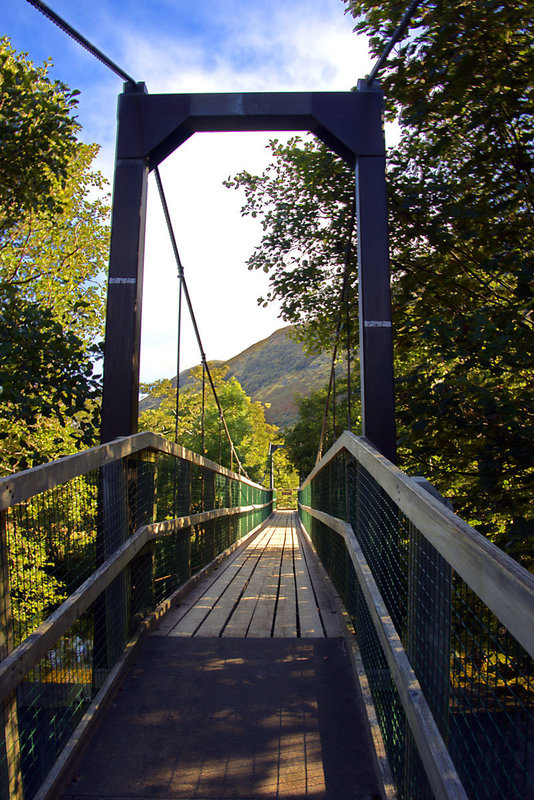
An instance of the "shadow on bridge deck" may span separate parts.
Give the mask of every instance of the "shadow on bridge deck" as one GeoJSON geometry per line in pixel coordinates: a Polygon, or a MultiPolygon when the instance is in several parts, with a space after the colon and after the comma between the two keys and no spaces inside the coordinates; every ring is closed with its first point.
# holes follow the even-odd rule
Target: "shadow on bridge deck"
{"type": "MultiPolygon", "coordinates": [[[[317,798],[378,800],[379,794],[365,711],[357,691],[343,637],[327,638],[322,629],[316,637],[300,638],[298,625],[290,636],[273,635],[276,625],[271,621],[264,636],[224,635],[232,616],[218,614],[228,622],[216,635],[200,636],[201,624],[192,625],[189,633],[177,633],[177,624],[200,605],[196,619],[208,619],[207,598],[212,598],[214,607],[238,609],[235,599],[224,604],[221,575],[226,571],[230,586],[241,572],[245,584],[235,584],[233,591],[241,599],[255,595],[247,590],[251,584],[265,588],[274,563],[279,562],[279,588],[290,564],[302,567],[293,518],[279,514],[275,519],[275,539],[264,533],[234,557],[232,570],[227,565],[202,588],[198,589],[196,603],[186,603],[172,624],[164,621],[159,635],[149,636],[62,797],[66,800],[177,798],[317,798]],[[294,552],[280,545],[280,528],[294,552]],[[264,568],[258,555],[269,557],[271,566],[264,568]]],[[[278,590],[276,606],[295,602],[278,590]]],[[[257,601],[245,603],[247,620],[259,606],[257,601]]],[[[315,595],[325,593],[325,586],[318,588],[314,577],[315,595]]],[[[311,563],[307,574],[315,570],[311,563]]],[[[248,622],[242,630],[251,630],[248,622]]]]}

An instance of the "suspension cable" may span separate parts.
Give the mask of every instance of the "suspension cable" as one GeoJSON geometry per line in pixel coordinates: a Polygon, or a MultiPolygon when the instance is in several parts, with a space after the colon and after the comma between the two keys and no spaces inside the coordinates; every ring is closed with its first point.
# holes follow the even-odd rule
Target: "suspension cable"
{"type": "Polygon", "coordinates": [[[154,170],[160,198],[178,270],[178,275],[181,281],[185,297],[200,353],[202,365],[205,369],[213,396],[215,400],[225,433],[230,446],[232,467],[234,456],[238,467],[238,471],[250,479],[240,460],[231,437],[224,415],[216,390],[204,350],[192,304],[180,257],[165,195],[158,166],[154,170]]]}
{"type": "Polygon", "coordinates": [[[177,377],[175,397],[175,443],[178,444],[178,433],[180,390],[180,362],[181,340],[181,327],[182,305],[182,282],[180,278],[179,281],[178,310],[177,337],[177,354],[176,363],[177,377]]]}
{"type": "Polygon", "coordinates": [[[136,85],[136,81],[80,33],[41,0],[26,0],[55,24],[117,75],[130,84],[136,85]]]}
{"type": "Polygon", "coordinates": [[[403,16],[399,25],[391,37],[367,79],[367,86],[371,85],[384,65],[391,51],[403,34],[416,10],[419,5],[421,0],[412,0],[408,8],[403,16]]]}
{"type": "MultiPolygon", "coordinates": [[[[347,386],[347,428],[349,432],[352,432],[352,402],[351,379],[351,347],[350,324],[350,308],[349,287],[347,283],[345,295],[345,308],[346,330],[346,340],[347,386]]],[[[349,243],[349,251],[350,249],[350,241],[349,243]]]]}
{"type": "Polygon", "coordinates": [[[205,381],[206,371],[205,364],[203,361],[202,366],[202,391],[201,414],[201,453],[204,457],[205,453],[205,381]]]}
{"type": "MultiPolygon", "coordinates": [[[[326,433],[330,401],[335,375],[335,366],[344,309],[348,318],[348,305],[346,302],[348,295],[348,280],[350,269],[350,260],[352,249],[352,239],[355,222],[355,203],[352,204],[347,246],[345,252],[343,280],[340,297],[331,367],[329,385],[323,418],[320,439],[316,459],[316,465],[322,456],[324,441],[326,433]]],[[[348,354],[348,381],[350,381],[350,351],[348,354]]],[[[350,407],[349,409],[348,424],[351,430],[350,407]]],[[[349,341],[347,347],[349,351],[349,341]]]]}
{"type": "Polygon", "coordinates": [[[336,440],[336,406],[337,402],[336,391],[336,376],[335,363],[334,361],[333,376],[332,399],[332,420],[333,442],[337,441],[336,440]]]}
{"type": "MultiPolygon", "coordinates": [[[[176,379],[175,404],[175,422],[174,441],[178,445],[179,421],[180,378],[180,365],[181,343],[181,318],[182,296],[182,283],[179,279],[178,314],[177,334],[176,379]]],[[[173,502],[174,516],[176,519],[177,513],[176,507],[177,495],[177,460],[175,457],[174,462],[173,489],[173,502]]]]}

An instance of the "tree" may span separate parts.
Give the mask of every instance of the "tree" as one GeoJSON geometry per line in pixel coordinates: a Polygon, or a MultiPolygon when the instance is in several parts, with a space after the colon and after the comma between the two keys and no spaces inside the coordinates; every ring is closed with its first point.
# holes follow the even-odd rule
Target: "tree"
{"type": "Polygon", "coordinates": [[[99,422],[100,385],[95,367],[101,356],[100,339],[103,333],[105,284],[104,279],[109,235],[107,202],[101,193],[105,186],[102,176],[90,168],[98,147],[77,143],[66,171],[66,181],[53,182],[59,210],[53,215],[48,208],[25,211],[0,238],[0,290],[5,302],[0,313],[0,325],[3,334],[0,349],[0,436],[3,442],[0,470],[4,474],[38,464],[95,443],[99,422]]]}
{"type": "MultiPolygon", "coordinates": [[[[454,501],[457,511],[530,565],[533,518],[531,499],[534,468],[532,441],[534,402],[531,379],[534,348],[533,285],[534,118],[532,28],[532,3],[471,2],[446,7],[436,2],[423,2],[412,26],[413,32],[398,49],[384,78],[388,115],[401,121],[401,144],[389,156],[388,170],[400,456],[403,468],[426,476],[454,501]]],[[[323,145],[311,144],[298,155],[288,152],[299,143],[293,141],[285,152],[273,150],[277,160],[278,195],[265,176],[238,175],[233,184],[246,190],[245,212],[262,216],[272,284],[286,294],[292,314],[302,305],[302,321],[314,323],[302,332],[316,348],[329,340],[321,331],[326,324],[333,325],[334,314],[319,303],[316,321],[304,271],[285,265],[286,239],[296,233],[300,243],[307,235],[307,226],[286,222],[282,209],[292,206],[297,214],[303,199],[312,198],[322,209],[316,213],[324,240],[338,233],[339,207],[326,201],[327,194],[345,198],[348,189],[335,184],[344,181],[335,156],[329,156],[333,169],[320,172],[329,187],[313,189],[312,152],[326,158],[323,145]],[[286,283],[279,281],[276,270],[287,271],[286,283]],[[299,160],[309,158],[308,173],[299,160]]],[[[378,54],[405,9],[392,0],[379,4],[371,0],[356,0],[347,4],[358,20],[357,28],[370,34],[373,49],[378,54]]],[[[333,285],[339,282],[339,268],[331,259],[312,290],[331,298],[333,285]]]]}
{"type": "MultiPolygon", "coordinates": [[[[241,462],[252,480],[260,481],[264,473],[267,460],[270,441],[274,441],[277,435],[277,428],[265,421],[264,409],[261,403],[252,401],[246,394],[235,377],[227,378],[228,366],[220,367],[210,364],[210,370],[229,431],[241,462]]],[[[183,446],[229,468],[232,464],[230,447],[219,419],[219,413],[207,380],[205,385],[204,428],[204,447],[202,442],[202,366],[191,369],[191,382],[180,390],[178,434],[178,442],[183,446]]],[[[174,440],[175,432],[175,389],[168,379],[141,386],[141,391],[148,395],[151,406],[140,414],[139,425],[141,430],[151,430],[174,440]]],[[[237,469],[235,461],[232,466],[237,469]]]]}
{"type": "MultiPolygon", "coordinates": [[[[303,481],[315,466],[325,413],[328,385],[308,395],[298,398],[299,418],[285,433],[285,442],[288,455],[303,481]]],[[[339,376],[340,368],[337,366],[335,409],[335,428],[334,424],[334,398],[331,394],[323,447],[323,455],[347,427],[347,412],[348,398],[346,377],[339,376]]],[[[359,396],[359,380],[357,375],[351,375],[351,413],[354,430],[358,430],[361,424],[359,396]]]]}
{"type": "Polygon", "coordinates": [[[64,179],[50,181],[59,210],[52,215],[48,209],[32,209],[23,213],[0,238],[0,289],[3,293],[9,290],[25,301],[38,304],[51,312],[56,320],[69,332],[74,333],[90,346],[103,335],[105,307],[105,276],[109,242],[109,202],[105,194],[106,182],[100,172],[92,170],[92,164],[98,153],[98,146],[76,143],[66,166],[64,179]]]}
{"type": "Polygon", "coordinates": [[[49,63],[37,68],[24,54],[16,53],[11,47],[8,37],[0,38],[0,141],[3,145],[0,149],[0,236],[26,211],[46,210],[55,213],[61,206],[55,194],[57,183],[65,180],[68,165],[76,145],[76,133],[79,127],[72,114],[76,104],[77,91],[72,91],[59,81],[51,82],[47,75],[49,63]]]}
{"type": "MultiPolygon", "coordinates": [[[[244,190],[245,200],[241,214],[261,218],[263,238],[247,262],[249,270],[261,270],[269,275],[269,292],[257,302],[264,305],[274,301],[280,301],[282,319],[297,326],[297,335],[311,351],[320,351],[332,343],[336,323],[340,288],[347,248],[354,230],[354,202],[353,175],[349,167],[315,139],[305,140],[296,135],[285,145],[273,140],[270,145],[273,160],[260,177],[244,171],[224,183],[229,188],[244,190]]],[[[350,251],[350,292],[356,293],[356,253],[350,251]]]]}
{"type": "Polygon", "coordinates": [[[105,266],[108,247],[108,208],[103,177],[90,168],[99,148],[76,142],[75,134],[79,127],[72,117],[76,94],[60,83],[51,83],[47,76],[48,65],[37,69],[22,55],[14,53],[7,40],[0,40],[0,81],[2,88],[0,131],[2,138],[0,198],[0,290],[3,300],[0,315],[0,401],[1,475],[70,453],[82,445],[93,444],[98,423],[99,384],[94,367],[100,356],[98,341],[103,331],[105,266]]]}
{"type": "MultiPolygon", "coordinates": [[[[102,176],[90,168],[98,148],[76,142],[78,126],[72,115],[77,92],[47,78],[48,64],[38,69],[4,39],[0,43],[0,294],[0,476],[28,468],[94,443],[99,414],[100,382],[95,366],[101,351],[98,341],[103,328],[104,270],[108,244],[107,209],[102,176]]],[[[27,502],[15,526],[8,525],[10,582],[15,644],[31,632],[73,589],[72,578],[91,562],[83,557],[94,546],[89,532],[96,515],[96,487],[91,477],[78,480],[76,508],[43,495],[27,502]]]]}
{"type": "Polygon", "coordinates": [[[78,442],[91,442],[94,421],[87,404],[99,396],[100,385],[93,373],[93,364],[83,343],[75,334],[67,332],[54,317],[52,312],[35,303],[28,303],[11,291],[4,295],[4,303],[0,311],[0,372],[2,379],[0,398],[0,438],[3,442],[1,464],[3,474],[32,466],[46,451],[57,450],[57,443],[65,445],[70,435],[78,442]]]}

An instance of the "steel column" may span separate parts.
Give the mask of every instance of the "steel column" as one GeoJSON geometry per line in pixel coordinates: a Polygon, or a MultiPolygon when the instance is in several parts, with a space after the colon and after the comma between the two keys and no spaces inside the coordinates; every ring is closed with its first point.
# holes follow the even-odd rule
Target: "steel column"
{"type": "MultiPolygon", "coordinates": [[[[137,432],[138,420],[139,364],[142,294],[148,165],[146,158],[121,158],[118,152],[115,167],[107,309],[103,377],[103,393],[101,439],[102,443],[137,432]]],[[[118,140],[120,140],[123,115],[122,95],[119,100],[118,117],[118,140]]],[[[142,83],[134,87],[126,85],[125,92],[145,93],[147,88],[142,83]]]]}
{"type": "Polygon", "coordinates": [[[363,433],[388,458],[395,461],[395,438],[392,343],[385,178],[385,156],[382,122],[383,99],[379,84],[360,81],[356,92],[334,93],[246,93],[242,94],[148,95],[143,84],[127,85],[119,100],[119,111],[105,354],[102,435],[103,442],[137,431],[141,305],[147,173],[196,131],[265,130],[311,130],[351,165],[356,164],[356,197],[359,235],[360,339],[363,433]]]}
{"type": "MultiPolygon", "coordinates": [[[[396,443],[392,332],[387,203],[385,176],[385,152],[384,155],[356,155],[356,208],[358,239],[360,363],[361,385],[362,432],[392,463],[396,462],[396,443]]],[[[370,89],[361,80],[357,88],[362,91],[381,91],[379,87],[370,89]]],[[[376,129],[376,121],[370,124],[376,129]]]]}

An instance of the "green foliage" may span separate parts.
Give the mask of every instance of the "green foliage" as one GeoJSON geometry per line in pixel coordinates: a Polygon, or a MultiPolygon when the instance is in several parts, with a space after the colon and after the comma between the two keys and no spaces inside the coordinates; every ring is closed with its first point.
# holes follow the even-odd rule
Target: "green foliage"
{"type": "Polygon", "coordinates": [[[293,491],[299,488],[299,475],[287,450],[287,443],[286,447],[275,451],[273,455],[273,485],[276,490],[289,490],[293,491]]]}
{"type": "MultiPolygon", "coordinates": [[[[48,64],[36,69],[25,56],[14,52],[5,38],[0,41],[0,291],[0,475],[6,475],[70,453],[94,442],[98,423],[100,383],[94,367],[102,352],[96,342],[102,333],[104,308],[103,278],[108,244],[107,203],[103,196],[104,182],[100,174],[90,169],[98,148],[76,142],[78,126],[72,116],[77,92],[47,77],[48,64]]],[[[43,497],[28,502],[9,533],[9,561],[12,608],[16,641],[23,637],[57,605],[71,589],[68,572],[80,567],[70,545],[89,539],[86,516],[95,511],[95,493],[79,486],[76,513],[71,507],[47,506],[43,497]]]]}
{"type": "MultiPolygon", "coordinates": [[[[304,141],[296,135],[286,146],[274,139],[270,144],[273,160],[261,176],[255,176],[245,171],[225,182],[226,187],[244,190],[246,203],[242,209],[243,216],[260,217],[264,233],[262,240],[247,262],[249,270],[260,269],[269,275],[270,291],[257,302],[264,305],[275,300],[280,302],[282,319],[290,323],[306,327],[302,340],[311,352],[316,352],[332,341],[332,329],[335,325],[345,253],[352,231],[354,196],[351,169],[314,140],[304,141]]],[[[355,252],[351,256],[352,292],[356,290],[355,252]]]]}
{"type": "Polygon", "coordinates": [[[20,298],[12,289],[4,294],[4,302],[0,310],[0,370],[1,380],[0,407],[0,439],[3,443],[0,469],[4,474],[33,465],[41,455],[40,451],[46,440],[43,428],[52,436],[50,444],[65,443],[65,422],[70,419],[77,432],[76,441],[91,441],[93,420],[87,412],[88,401],[95,400],[99,393],[99,383],[93,375],[93,365],[86,347],[76,335],[65,330],[49,310],[37,303],[30,303],[20,298]]]}
{"type": "Polygon", "coordinates": [[[51,311],[55,319],[68,331],[76,334],[89,345],[102,335],[105,310],[105,285],[104,281],[109,241],[108,219],[109,213],[107,198],[103,193],[107,185],[101,174],[92,170],[91,165],[98,152],[98,146],[78,143],[72,148],[70,160],[65,170],[65,181],[50,181],[60,210],[52,216],[47,209],[30,210],[20,216],[0,238],[0,291],[15,291],[17,296],[51,311]]]}
{"type": "MultiPolygon", "coordinates": [[[[264,409],[261,403],[252,401],[246,394],[236,378],[227,378],[228,367],[217,367],[210,361],[210,370],[229,431],[239,458],[252,480],[258,481],[263,477],[270,441],[274,441],[278,429],[265,421],[264,409]]],[[[195,367],[190,374],[190,381],[186,387],[180,390],[178,428],[178,443],[185,447],[227,467],[232,465],[230,447],[219,419],[219,413],[206,377],[204,424],[204,448],[202,444],[202,367],[195,367]]],[[[141,412],[139,419],[140,430],[151,430],[174,440],[176,420],[175,407],[175,389],[168,379],[141,386],[141,391],[149,395],[147,399],[152,406],[141,412]]]]}
{"type": "MultiPolygon", "coordinates": [[[[383,80],[389,116],[399,119],[402,135],[400,144],[389,156],[388,173],[398,407],[397,416],[401,467],[431,480],[462,515],[530,566],[534,533],[534,515],[532,510],[534,403],[532,376],[534,345],[534,169],[533,3],[465,0],[448,7],[436,1],[422,2],[406,40],[396,50],[383,80]]],[[[310,347],[326,346],[333,327],[341,273],[333,255],[344,246],[339,200],[352,192],[352,179],[322,145],[292,142],[286,147],[272,145],[276,163],[261,178],[243,173],[232,184],[246,190],[245,211],[264,218],[265,256],[252,255],[250,265],[265,265],[271,276],[271,297],[284,296],[283,316],[301,321],[310,347]],[[299,255],[296,261],[286,258],[294,236],[299,255]],[[318,237],[329,244],[330,260],[316,244],[318,237]],[[327,163],[326,167],[314,178],[313,165],[327,163]],[[301,165],[307,158],[309,172],[301,165]]],[[[395,1],[354,0],[346,4],[358,20],[357,28],[370,34],[375,53],[380,52],[406,6],[395,1]]],[[[356,329],[356,302],[352,322],[356,329]]]]}
{"type": "Polygon", "coordinates": [[[78,143],[74,137],[78,127],[71,117],[75,93],[60,83],[49,82],[46,65],[37,69],[22,55],[14,53],[5,39],[0,41],[0,80],[2,87],[0,172],[0,291],[4,302],[0,310],[0,441],[0,474],[7,474],[64,455],[95,441],[98,418],[99,385],[93,366],[101,354],[96,342],[103,332],[104,308],[104,278],[108,247],[108,207],[103,177],[90,168],[99,148],[78,143]]]}
{"type": "Polygon", "coordinates": [[[16,221],[20,214],[28,211],[45,210],[56,213],[62,205],[55,194],[57,183],[65,181],[67,168],[75,147],[78,125],[71,114],[76,105],[76,93],[60,82],[51,82],[47,75],[49,63],[37,68],[24,54],[17,53],[11,48],[9,38],[0,38],[0,141],[2,145],[0,149],[0,235],[16,221]]]}
{"type": "MultiPolygon", "coordinates": [[[[326,405],[328,385],[306,396],[299,398],[299,420],[285,432],[285,441],[288,455],[298,471],[302,480],[310,473],[315,466],[326,405]]],[[[322,451],[323,455],[347,427],[348,409],[347,377],[336,377],[335,423],[334,427],[334,398],[332,393],[329,405],[329,412],[322,451]]],[[[354,430],[359,430],[361,423],[361,413],[359,399],[359,378],[353,372],[351,379],[351,415],[354,430]]],[[[344,365],[336,368],[338,373],[344,369],[344,365]]]]}
{"type": "MultiPolygon", "coordinates": [[[[413,32],[398,49],[383,80],[390,115],[397,115],[403,130],[401,144],[390,160],[389,173],[395,311],[397,330],[401,451],[406,468],[423,473],[453,498],[459,512],[521,556],[513,531],[530,517],[530,534],[523,539],[523,560],[529,564],[533,526],[531,501],[534,467],[532,440],[534,401],[531,381],[534,347],[534,225],[534,100],[533,6],[532,2],[490,2],[461,2],[450,8],[434,2],[423,3],[412,26],[413,32]]],[[[358,29],[371,33],[375,51],[380,50],[399,13],[395,3],[350,2],[350,9],[359,19],[358,29]]]]}

